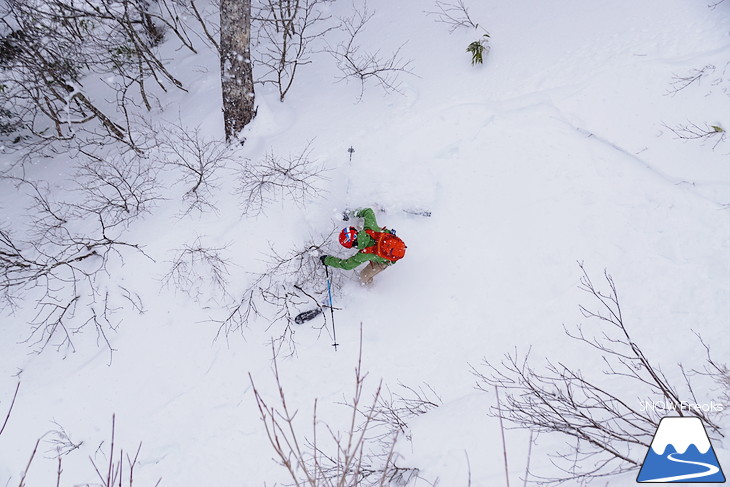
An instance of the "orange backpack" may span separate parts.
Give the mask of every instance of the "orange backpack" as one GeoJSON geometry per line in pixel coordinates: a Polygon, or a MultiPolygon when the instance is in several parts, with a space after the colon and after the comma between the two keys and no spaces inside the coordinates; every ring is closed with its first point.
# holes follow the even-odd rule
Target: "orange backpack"
{"type": "Polygon", "coordinates": [[[400,238],[393,234],[388,232],[376,232],[372,230],[366,229],[365,232],[376,241],[375,245],[362,249],[361,252],[365,253],[374,254],[389,261],[394,262],[404,257],[407,246],[405,244],[400,238]]]}

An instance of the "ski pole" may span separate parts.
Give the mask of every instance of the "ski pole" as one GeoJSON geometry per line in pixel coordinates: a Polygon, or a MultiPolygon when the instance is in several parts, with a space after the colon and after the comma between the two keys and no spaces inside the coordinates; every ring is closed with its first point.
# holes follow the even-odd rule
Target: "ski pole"
{"type": "Polygon", "coordinates": [[[337,352],[338,345],[336,338],[336,334],[334,314],[332,295],[331,288],[331,280],[329,274],[328,268],[325,264],[325,268],[327,280],[327,284],[329,300],[329,305],[331,313],[332,320],[333,336],[333,346],[337,352]]]}

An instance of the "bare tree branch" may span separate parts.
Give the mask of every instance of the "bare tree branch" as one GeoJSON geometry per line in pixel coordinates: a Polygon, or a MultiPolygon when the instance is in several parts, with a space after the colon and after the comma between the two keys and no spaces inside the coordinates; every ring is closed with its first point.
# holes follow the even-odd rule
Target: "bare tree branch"
{"type": "Polygon", "coordinates": [[[20,382],[18,382],[9,407],[6,415],[2,425],[0,428],[0,436],[4,431],[10,418],[20,387],[20,382]]]}
{"type": "Polygon", "coordinates": [[[322,7],[327,5],[332,0],[262,0],[254,12],[253,19],[258,28],[256,34],[257,38],[256,61],[267,70],[256,82],[275,85],[279,91],[280,101],[283,101],[292,86],[298,67],[311,63],[311,55],[316,49],[316,41],[322,41],[327,33],[337,28],[328,21],[332,18],[325,14],[322,7]]]}
{"type": "Polygon", "coordinates": [[[382,54],[380,50],[372,51],[363,50],[359,43],[359,37],[375,13],[368,10],[367,4],[363,4],[362,8],[356,10],[352,17],[341,18],[341,29],[345,35],[345,40],[339,43],[333,48],[328,48],[328,52],[334,57],[342,74],[339,80],[356,79],[360,84],[360,90],[359,101],[363,97],[366,83],[373,81],[387,93],[395,92],[400,93],[400,75],[405,74],[413,74],[411,68],[412,60],[404,60],[400,54],[403,44],[393,54],[382,54]]]}
{"type": "Polygon", "coordinates": [[[142,152],[131,116],[141,105],[151,111],[150,92],[145,83],[151,78],[161,90],[165,91],[167,82],[184,91],[182,83],[169,71],[156,51],[166,32],[173,33],[184,46],[194,51],[176,3],[166,0],[77,1],[59,0],[40,2],[33,0],[7,0],[0,9],[4,33],[3,44],[11,47],[0,56],[2,71],[0,99],[9,110],[2,113],[8,120],[3,126],[12,128],[8,133],[16,133],[15,142],[34,144],[61,141],[74,143],[84,148],[119,142],[138,153],[142,152]],[[102,99],[92,99],[86,84],[97,76],[109,89],[102,99]],[[132,96],[133,87],[137,88],[138,95],[132,96]]]}
{"type": "Polygon", "coordinates": [[[436,17],[436,22],[445,23],[449,28],[449,32],[451,33],[460,28],[478,29],[480,25],[472,20],[468,10],[463,0],[458,0],[454,3],[435,1],[436,11],[426,11],[425,14],[436,17]]]}
{"type": "MultiPolygon", "coordinates": [[[[229,306],[224,316],[211,320],[219,326],[217,337],[228,337],[233,333],[243,333],[246,327],[257,318],[263,318],[267,324],[267,330],[276,330],[274,342],[278,354],[286,347],[289,353],[294,353],[296,347],[294,337],[297,330],[293,320],[299,312],[313,305],[312,298],[316,296],[316,302],[321,303],[327,294],[325,271],[318,259],[320,254],[333,252],[332,241],[337,228],[333,228],[330,233],[311,238],[302,245],[283,253],[272,248],[267,258],[266,270],[251,275],[251,282],[236,301],[229,306]]],[[[343,277],[341,273],[331,275],[332,291],[336,296],[342,285],[343,277]]],[[[323,314],[324,323],[319,327],[321,332],[327,325],[327,315],[323,314]]]]}
{"type": "Polygon", "coordinates": [[[162,277],[162,285],[167,286],[172,286],[177,290],[186,294],[195,300],[200,301],[202,296],[210,289],[214,289],[219,293],[225,295],[230,274],[228,268],[231,261],[223,255],[227,250],[227,246],[219,247],[211,247],[204,244],[201,237],[197,237],[193,243],[175,251],[175,255],[171,263],[171,269],[162,277]]]}
{"type": "Polygon", "coordinates": [[[719,125],[712,125],[705,123],[703,127],[693,122],[689,122],[686,124],[681,124],[673,127],[663,124],[665,128],[669,130],[674,134],[676,138],[684,140],[699,140],[703,142],[714,140],[713,150],[721,143],[725,141],[727,133],[725,129],[719,125]]]}
{"type": "Polygon", "coordinates": [[[54,423],[57,429],[49,432],[50,438],[45,441],[52,446],[48,453],[53,453],[55,458],[59,458],[79,449],[83,445],[84,441],[78,442],[73,441],[65,428],[58,423],[54,421],[54,423]]]}
{"type": "Polygon", "coordinates": [[[190,0],[190,5],[195,17],[198,21],[202,27],[204,32],[207,39],[214,48],[220,55],[220,45],[213,33],[211,33],[208,27],[208,23],[204,19],[197,7],[194,0],[190,0]]]}
{"type": "MultiPolygon", "coordinates": [[[[677,414],[699,416],[716,434],[720,434],[719,425],[702,410],[684,408],[688,402],[659,368],[652,363],[633,339],[626,326],[616,286],[611,276],[604,271],[606,290],[602,290],[595,285],[581,263],[582,276],[579,287],[590,296],[594,306],[580,306],[581,313],[593,323],[594,331],[588,335],[580,325],[576,331],[565,330],[567,335],[588,347],[594,354],[602,358],[606,367],[598,378],[592,378],[565,363],[548,360],[541,371],[530,366],[529,351],[521,357],[516,353],[507,355],[498,365],[485,360],[481,369],[473,368],[480,389],[491,391],[495,386],[506,393],[506,400],[491,411],[494,415],[536,433],[560,433],[575,441],[568,449],[556,453],[551,460],[560,473],[554,477],[533,477],[546,484],[558,484],[574,480],[586,482],[592,479],[628,472],[640,466],[661,418],[656,410],[643,406],[642,397],[660,398],[677,414]]],[[[696,400],[695,391],[687,375],[683,373],[689,398],[696,400]]]]}
{"type": "Polygon", "coordinates": [[[97,333],[98,342],[113,350],[107,334],[119,325],[112,316],[122,307],[114,302],[130,294],[112,283],[105,284],[109,260],[113,259],[123,265],[123,252],[132,251],[147,256],[139,245],[122,240],[123,220],[113,218],[115,213],[102,204],[87,206],[51,200],[46,188],[34,182],[16,178],[18,188],[27,190],[33,204],[25,238],[15,236],[0,227],[0,297],[14,309],[20,300],[28,300],[35,303],[35,315],[29,320],[30,332],[26,342],[39,352],[51,344],[59,349],[75,350],[74,337],[87,325],[92,325],[97,333]]]}
{"type": "Polygon", "coordinates": [[[234,148],[221,140],[207,139],[203,136],[199,127],[192,128],[184,127],[179,123],[169,128],[154,127],[156,151],[161,159],[163,166],[174,169],[179,174],[178,181],[188,187],[182,199],[188,204],[184,211],[185,215],[192,212],[216,211],[215,194],[220,178],[221,173],[233,159],[234,148]]]}
{"type": "Polygon", "coordinates": [[[253,215],[258,215],[264,212],[265,207],[276,202],[283,203],[288,200],[300,206],[304,205],[307,199],[322,195],[320,184],[326,180],[324,176],[325,169],[315,161],[311,159],[311,140],[300,153],[290,154],[286,157],[280,157],[272,152],[268,152],[262,161],[257,163],[246,163],[238,172],[238,186],[235,193],[240,196],[244,214],[253,215]]]}
{"type": "Polygon", "coordinates": [[[689,73],[682,75],[674,75],[670,84],[671,88],[665,94],[673,96],[692,85],[696,83],[699,84],[703,78],[708,76],[716,70],[715,66],[709,64],[700,69],[692,69],[689,73]]]}
{"type": "Polygon", "coordinates": [[[394,433],[386,439],[382,436],[373,438],[371,429],[377,420],[381,386],[377,385],[371,401],[365,400],[365,384],[367,375],[362,369],[362,338],[355,374],[355,390],[348,404],[352,411],[343,427],[334,427],[318,416],[316,399],[314,405],[311,436],[307,437],[301,433],[296,418],[299,412],[292,408],[287,400],[274,349],[273,354],[274,377],[278,391],[278,397],[275,405],[265,400],[249,373],[256,402],[269,442],[275,453],[275,459],[288,473],[294,485],[313,487],[384,487],[392,485],[405,485],[418,477],[418,469],[396,466],[397,456],[394,449],[399,435],[394,433]]]}

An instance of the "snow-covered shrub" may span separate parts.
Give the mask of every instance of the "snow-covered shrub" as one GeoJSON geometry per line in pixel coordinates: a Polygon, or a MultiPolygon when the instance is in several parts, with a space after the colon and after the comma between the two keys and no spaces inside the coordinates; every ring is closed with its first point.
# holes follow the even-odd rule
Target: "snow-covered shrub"
{"type": "Polygon", "coordinates": [[[238,171],[238,186],[236,192],[239,196],[244,214],[253,216],[261,214],[268,205],[278,202],[290,201],[302,207],[308,199],[313,198],[321,194],[321,184],[327,180],[324,175],[325,169],[317,161],[312,159],[311,141],[300,152],[286,156],[280,156],[271,151],[267,153],[261,161],[245,163],[238,171]]]}
{"type": "Polygon", "coordinates": [[[29,314],[28,320],[29,332],[26,342],[39,352],[49,346],[68,351],[75,351],[75,341],[83,328],[90,327],[96,331],[99,343],[104,344],[113,351],[107,335],[119,325],[113,315],[128,306],[141,312],[142,304],[138,295],[112,279],[108,271],[111,261],[121,265],[125,252],[144,253],[139,245],[127,241],[123,238],[126,221],[102,202],[87,199],[81,204],[64,201],[46,185],[15,177],[14,182],[21,196],[31,199],[30,217],[10,230],[0,227],[0,298],[9,314],[21,308],[29,314]]]}
{"type": "Polygon", "coordinates": [[[255,83],[275,85],[278,89],[280,101],[284,100],[294,81],[298,68],[311,63],[311,56],[317,48],[316,44],[322,44],[319,49],[323,47],[325,35],[336,27],[331,20],[331,16],[324,13],[330,0],[262,0],[255,8],[253,19],[256,35],[254,56],[258,65],[266,71],[255,83]]]}
{"type": "Polygon", "coordinates": [[[229,260],[225,255],[226,247],[215,247],[204,244],[202,237],[197,237],[194,242],[176,250],[170,265],[170,270],[162,277],[162,285],[171,286],[177,290],[186,294],[199,303],[203,298],[210,297],[211,291],[225,296],[229,277],[229,260]]]}
{"type": "Polygon", "coordinates": [[[410,439],[408,423],[412,418],[425,414],[431,410],[440,406],[443,401],[436,391],[430,385],[425,384],[417,388],[399,383],[395,393],[387,386],[378,394],[373,421],[373,429],[379,428],[381,432],[374,436],[386,439],[396,435],[410,439]]]}
{"type": "Polygon", "coordinates": [[[690,375],[680,364],[681,378],[672,382],[645,354],[634,340],[625,324],[615,284],[611,276],[605,273],[608,291],[596,288],[581,263],[581,287],[595,302],[595,307],[580,306],[581,312],[599,328],[588,334],[581,325],[574,331],[566,330],[568,336],[587,346],[589,351],[601,358],[605,366],[601,375],[586,373],[561,361],[548,360],[543,368],[536,368],[530,363],[529,352],[523,358],[510,353],[498,365],[485,360],[482,367],[473,369],[481,389],[491,392],[497,387],[506,393],[506,399],[491,411],[496,416],[537,433],[558,433],[571,438],[572,445],[555,454],[552,460],[559,471],[554,477],[532,477],[542,482],[559,484],[569,480],[585,481],[635,470],[640,467],[661,418],[667,409],[682,415],[693,415],[701,418],[712,434],[720,434],[720,427],[708,412],[700,408],[687,409],[687,404],[697,404],[700,398],[695,395],[701,391],[689,382],[690,375]],[[646,408],[646,398],[654,398],[666,406],[660,409],[646,408]]]}
{"type": "MultiPolygon", "coordinates": [[[[91,465],[88,471],[98,479],[95,483],[86,485],[96,485],[100,487],[116,487],[123,484],[134,487],[135,475],[135,470],[141,463],[139,456],[142,448],[141,441],[136,450],[126,451],[118,446],[116,442],[116,418],[113,414],[111,432],[107,447],[101,442],[93,455],[88,457],[91,465]],[[109,451],[103,451],[102,446],[109,451]]],[[[42,441],[50,444],[55,455],[56,469],[56,485],[62,485],[63,469],[63,457],[71,452],[80,448],[84,442],[73,443],[68,434],[61,426],[55,423],[59,429],[47,433],[37,440],[26,464],[19,474],[20,478],[19,487],[27,487],[26,479],[38,461],[43,461],[39,454],[42,441]]],[[[155,487],[160,484],[161,478],[155,483],[155,487]]],[[[8,484],[14,479],[8,478],[8,484]]]]}
{"type": "MultiPolygon", "coordinates": [[[[242,333],[255,318],[261,317],[268,323],[267,329],[274,330],[274,341],[277,353],[285,348],[293,354],[296,345],[294,339],[295,332],[294,319],[300,312],[315,308],[322,310],[326,307],[327,286],[325,269],[318,259],[320,255],[333,253],[336,240],[334,237],[340,229],[333,227],[330,232],[313,237],[301,245],[283,253],[272,248],[268,258],[266,269],[253,274],[250,283],[237,299],[229,305],[224,316],[213,320],[219,327],[218,336],[227,336],[237,332],[242,333]]],[[[336,297],[342,286],[343,278],[342,273],[330,274],[332,292],[336,297]]],[[[322,324],[316,325],[322,330],[326,330],[330,320],[327,313],[322,312],[322,324]]]]}
{"type": "Polygon", "coordinates": [[[156,51],[166,32],[173,34],[187,49],[195,50],[187,35],[178,2],[137,0],[88,2],[82,3],[65,0],[9,0],[0,6],[0,33],[3,50],[0,60],[3,76],[3,88],[0,92],[0,105],[14,114],[13,121],[30,140],[41,141],[57,140],[72,141],[83,148],[116,141],[140,151],[131,122],[133,113],[151,110],[151,98],[155,90],[148,86],[148,82],[165,92],[169,85],[182,89],[182,83],[168,70],[156,51]]]}
{"type": "Polygon", "coordinates": [[[153,162],[145,159],[131,151],[124,154],[113,154],[105,158],[85,158],[78,164],[74,175],[75,191],[82,195],[81,202],[73,204],[82,212],[100,214],[109,227],[127,223],[145,213],[149,212],[153,204],[161,198],[157,176],[158,170],[153,162]]]}
{"type": "Polygon", "coordinates": [[[194,211],[202,213],[208,210],[216,211],[214,195],[221,177],[221,173],[233,159],[234,153],[234,147],[221,140],[212,139],[204,137],[199,127],[185,127],[180,124],[162,126],[151,126],[150,130],[154,134],[154,148],[149,151],[159,158],[162,165],[176,172],[179,183],[185,185],[185,192],[183,196],[186,206],[184,213],[189,213],[194,211]]]}
{"type": "Polygon", "coordinates": [[[352,16],[339,19],[341,23],[340,29],[345,37],[332,48],[328,48],[328,52],[333,56],[342,75],[339,79],[348,81],[353,79],[360,83],[360,91],[359,100],[363,97],[366,83],[373,82],[380,86],[386,93],[399,92],[401,84],[400,77],[404,74],[413,74],[411,69],[412,61],[402,58],[400,52],[403,45],[390,54],[384,54],[379,50],[365,50],[360,43],[360,38],[368,22],[374,17],[374,12],[368,10],[367,4],[363,3],[362,8],[356,9],[352,16]]]}
{"type": "Polygon", "coordinates": [[[311,437],[302,432],[296,419],[298,411],[292,408],[286,398],[285,388],[282,384],[275,353],[273,361],[274,377],[279,395],[275,404],[265,399],[249,373],[254,395],[270,444],[275,453],[275,460],[286,470],[294,485],[312,487],[377,487],[404,486],[419,478],[419,468],[397,466],[398,456],[394,448],[406,426],[402,419],[420,414],[438,405],[428,399],[426,393],[407,388],[416,395],[407,399],[384,398],[382,382],[377,385],[371,399],[367,399],[365,385],[367,374],[362,367],[362,339],[355,373],[355,385],[353,394],[347,405],[350,409],[348,420],[339,427],[318,416],[316,399],[312,418],[303,424],[308,428],[315,425],[311,437]],[[398,419],[393,423],[393,411],[398,419]]]}

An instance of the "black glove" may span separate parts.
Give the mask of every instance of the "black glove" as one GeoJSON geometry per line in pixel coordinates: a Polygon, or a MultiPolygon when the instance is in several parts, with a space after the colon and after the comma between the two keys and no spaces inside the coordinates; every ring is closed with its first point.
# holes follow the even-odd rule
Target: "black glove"
{"type": "Polygon", "coordinates": [[[329,256],[327,255],[323,255],[319,257],[319,259],[322,264],[322,265],[326,265],[325,263],[325,259],[329,256]]]}

